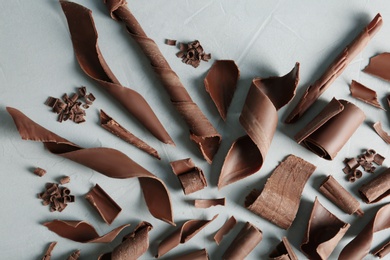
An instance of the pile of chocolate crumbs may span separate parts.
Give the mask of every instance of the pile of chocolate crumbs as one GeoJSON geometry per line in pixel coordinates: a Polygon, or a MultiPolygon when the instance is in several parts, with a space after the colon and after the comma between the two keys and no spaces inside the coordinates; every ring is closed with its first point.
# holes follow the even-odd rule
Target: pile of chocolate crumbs
{"type": "Polygon", "coordinates": [[[362,154],[357,156],[357,158],[347,158],[343,161],[346,165],[343,170],[344,173],[347,174],[347,177],[350,182],[354,182],[358,179],[362,177],[362,173],[358,168],[360,165],[364,170],[365,171],[370,173],[374,173],[376,168],[373,164],[373,162],[377,165],[381,166],[382,165],[385,158],[374,150],[372,149],[368,149],[362,154]]]}
{"type": "MultiPolygon", "coordinates": [[[[210,53],[206,54],[203,48],[198,40],[195,40],[195,41],[187,43],[179,43],[179,47],[180,51],[175,55],[179,58],[181,58],[183,63],[193,66],[194,68],[198,67],[201,61],[202,60],[207,62],[211,59],[211,55],[210,53]]],[[[167,45],[175,46],[176,44],[176,40],[167,39],[166,42],[167,45]]]]}
{"type": "Polygon", "coordinates": [[[38,194],[38,198],[42,199],[43,201],[43,205],[50,205],[50,211],[52,212],[57,211],[61,212],[67,207],[67,203],[73,202],[75,201],[75,197],[69,193],[71,193],[71,192],[68,188],[64,187],[59,187],[59,184],[53,183],[47,183],[45,186],[45,191],[41,193],[38,194]]]}

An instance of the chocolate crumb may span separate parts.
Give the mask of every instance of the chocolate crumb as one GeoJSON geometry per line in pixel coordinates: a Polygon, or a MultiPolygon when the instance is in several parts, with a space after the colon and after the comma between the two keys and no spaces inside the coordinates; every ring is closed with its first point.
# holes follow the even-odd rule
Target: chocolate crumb
{"type": "Polygon", "coordinates": [[[165,44],[172,46],[175,46],[177,41],[172,39],[166,39],[165,42],[165,44]]]}
{"type": "Polygon", "coordinates": [[[44,176],[46,174],[46,170],[45,170],[41,168],[37,167],[33,172],[35,174],[40,177],[44,176]]]}
{"type": "Polygon", "coordinates": [[[68,176],[64,176],[66,177],[61,178],[59,182],[60,182],[61,186],[62,185],[66,184],[70,182],[70,177],[68,176]]]}

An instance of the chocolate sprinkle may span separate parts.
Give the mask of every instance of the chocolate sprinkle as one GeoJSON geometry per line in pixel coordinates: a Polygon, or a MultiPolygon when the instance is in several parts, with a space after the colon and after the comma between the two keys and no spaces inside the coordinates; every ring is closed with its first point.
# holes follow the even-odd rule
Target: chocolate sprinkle
{"type": "Polygon", "coordinates": [[[57,245],[57,242],[52,242],[48,247],[44,255],[41,259],[44,260],[51,260],[51,253],[56,245],[57,245]]]}
{"type": "Polygon", "coordinates": [[[298,260],[298,258],[295,253],[292,247],[287,238],[288,237],[283,237],[282,240],[276,247],[269,255],[269,258],[273,260],[298,260]]]}
{"type": "Polygon", "coordinates": [[[196,167],[191,158],[179,160],[170,162],[170,164],[174,173],[178,178],[182,187],[184,194],[187,195],[203,189],[207,186],[207,182],[203,172],[200,168],[196,167]]]}
{"type": "Polygon", "coordinates": [[[44,176],[47,172],[45,172],[47,171],[41,168],[37,167],[33,172],[35,174],[40,177],[44,176]]]}
{"type": "Polygon", "coordinates": [[[217,245],[219,245],[221,242],[224,236],[229,233],[231,229],[235,226],[237,222],[233,215],[223,224],[223,225],[216,233],[214,236],[214,239],[217,245]]]}

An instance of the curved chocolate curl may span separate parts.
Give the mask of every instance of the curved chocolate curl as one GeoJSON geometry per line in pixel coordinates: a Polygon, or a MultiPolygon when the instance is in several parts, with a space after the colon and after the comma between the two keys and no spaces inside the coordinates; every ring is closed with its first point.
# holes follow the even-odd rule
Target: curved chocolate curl
{"type": "Polygon", "coordinates": [[[74,221],[52,220],[54,221],[44,223],[44,225],[50,230],[60,236],[77,242],[84,243],[109,243],[113,241],[123,229],[129,226],[129,224],[123,225],[116,228],[111,231],[103,236],[99,236],[95,229],[92,225],[87,222],[83,221],[74,221]]]}
{"type": "Polygon", "coordinates": [[[390,228],[390,203],[389,203],[379,209],[375,216],[371,220],[356,237],[345,246],[341,252],[339,256],[339,260],[362,259],[369,253],[373,239],[374,233],[390,228]]]}
{"type": "Polygon", "coordinates": [[[352,80],[352,82],[350,86],[350,90],[352,97],[354,97],[368,104],[386,111],[380,104],[377,99],[377,93],[373,90],[354,80],[352,80]]]}
{"type": "Polygon", "coordinates": [[[374,256],[381,258],[385,257],[386,255],[390,253],[390,241],[389,241],[386,243],[373,253],[374,256]]]}
{"type": "Polygon", "coordinates": [[[210,95],[213,101],[217,108],[219,113],[224,121],[226,121],[227,113],[229,107],[234,95],[240,74],[239,70],[237,66],[233,60],[216,60],[210,69],[204,80],[206,90],[210,95]]]}
{"type": "Polygon", "coordinates": [[[364,202],[369,204],[378,202],[386,197],[390,195],[390,168],[389,168],[383,172],[367,183],[363,184],[359,189],[359,193],[361,197],[364,202]]]}
{"type": "Polygon", "coordinates": [[[295,218],[299,207],[301,195],[306,182],[315,170],[316,166],[300,158],[290,154],[284,161],[279,164],[268,179],[262,191],[260,192],[255,189],[246,197],[245,205],[249,210],[267,220],[284,229],[289,229],[295,218]]]}
{"type": "Polygon", "coordinates": [[[365,115],[362,110],[350,102],[333,98],[327,106],[307,125],[299,132],[294,137],[298,144],[301,144],[314,153],[323,158],[329,160],[333,160],[337,155],[337,154],[365,119],[365,115]]]}
{"type": "Polygon", "coordinates": [[[325,71],[320,78],[316,80],[313,84],[308,87],[298,103],[285,120],[286,123],[293,123],[300,119],[302,116],[311,106],[330,86],[345,69],[350,63],[366,46],[382,26],[383,22],[381,15],[378,13],[374,18],[352,42],[341,52],[325,71]]]}
{"type": "Polygon", "coordinates": [[[310,259],[328,259],[331,254],[339,242],[345,234],[349,228],[350,224],[344,222],[339,219],[325,208],[321,205],[316,197],[310,217],[304,239],[301,245],[301,249],[304,254],[310,259]]]}
{"type": "Polygon", "coordinates": [[[133,178],[137,177],[140,183],[148,209],[153,216],[174,226],[172,208],[169,193],[166,186],[161,180],[138,164],[121,152],[114,149],[101,147],[99,148],[83,148],[53,133],[34,122],[18,110],[7,106],[7,111],[12,117],[23,140],[30,140],[42,142],[47,149],[52,153],[83,165],[101,173],[111,178],[124,179],[133,178]]]}
{"type": "Polygon", "coordinates": [[[51,253],[57,244],[57,242],[51,242],[48,247],[44,255],[41,259],[44,260],[51,260],[51,253]]]}
{"type": "Polygon", "coordinates": [[[241,260],[245,259],[256,246],[261,242],[262,238],[262,231],[249,222],[247,222],[232,242],[222,257],[223,260],[241,260]]]}
{"type": "Polygon", "coordinates": [[[204,157],[208,163],[212,162],[213,158],[219,147],[221,140],[221,136],[208,120],[199,108],[193,101],[181,82],[178,76],[171,68],[154,41],[146,35],[141,26],[128,8],[125,0],[103,0],[107,7],[113,20],[121,21],[125,24],[128,32],[137,43],[150,61],[152,67],[168,93],[171,101],[189,127],[190,129],[190,139],[197,144],[204,157]]]}
{"type": "Polygon", "coordinates": [[[386,52],[380,54],[370,58],[369,64],[367,65],[363,71],[367,73],[380,78],[387,81],[390,81],[390,75],[389,71],[390,67],[390,53],[386,52]]]}
{"type": "Polygon", "coordinates": [[[281,77],[259,78],[253,79],[252,84],[247,95],[245,103],[239,119],[247,134],[234,141],[226,156],[218,182],[218,188],[220,189],[230,184],[247,177],[258,171],[262,166],[276,130],[278,119],[277,111],[292,100],[299,80],[299,63],[297,62],[292,70],[287,74],[281,77]]]}
{"type": "Polygon", "coordinates": [[[172,169],[174,173],[178,178],[182,187],[184,194],[187,195],[203,189],[207,186],[207,182],[203,172],[200,168],[196,167],[194,163],[190,157],[185,159],[177,160],[170,163],[172,169]]]}
{"type": "Polygon", "coordinates": [[[298,260],[298,258],[295,253],[292,247],[287,238],[288,237],[283,237],[282,240],[276,247],[269,255],[269,258],[273,260],[298,260]]]}
{"type": "Polygon", "coordinates": [[[149,232],[153,227],[149,222],[143,221],[137,225],[133,232],[129,234],[124,237],[121,244],[114,248],[113,252],[103,254],[98,257],[98,260],[136,260],[146,252],[149,247],[149,232]]]}
{"type": "Polygon", "coordinates": [[[91,78],[97,82],[110,94],[130,113],[147,129],[157,138],[161,141],[168,144],[175,144],[160,122],[145,99],[137,92],[129,88],[123,87],[110,69],[103,57],[101,53],[97,42],[98,36],[93,19],[91,10],[88,9],[76,3],[60,0],[61,6],[65,15],[66,16],[75,54],[78,62],[82,70],[91,78]]]}
{"type": "Polygon", "coordinates": [[[190,220],[186,221],[183,225],[160,242],[157,255],[154,257],[158,258],[164,255],[174,248],[180,244],[184,244],[195,236],[199,232],[215,219],[218,217],[218,213],[210,220],[190,220]]]}
{"type": "Polygon", "coordinates": [[[390,144],[390,137],[388,133],[384,131],[382,127],[381,122],[377,121],[379,122],[374,123],[373,126],[374,129],[379,136],[388,144],[390,144]]]}
{"type": "Polygon", "coordinates": [[[237,222],[233,215],[223,224],[223,225],[216,233],[214,236],[214,239],[217,245],[219,245],[225,235],[229,233],[231,229],[235,226],[237,222]]]}
{"type": "Polygon", "coordinates": [[[209,258],[208,253],[206,249],[203,249],[199,250],[186,254],[176,257],[171,258],[171,260],[209,260],[209,258]]]}

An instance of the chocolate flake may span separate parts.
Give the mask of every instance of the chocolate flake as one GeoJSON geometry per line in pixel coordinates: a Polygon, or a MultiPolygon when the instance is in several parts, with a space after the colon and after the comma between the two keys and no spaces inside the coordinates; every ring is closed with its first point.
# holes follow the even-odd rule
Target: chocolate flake
{"type": "Polygon", "coordinates": [[[44,176],[47,172],[45,172],[47,171],[39,167],[38,167],[32,172],[35,174],[40,177],[44,176]]]}
{"type": "Polygon", "coordinates": [[[166,39],[165,42],[165,44],[172,46],[175,46],[177,41],[172,39],[166,39]]]}
{"type": "Polygon", "coordinates": [[[58,243],[56,242],[51,242],[46,251],[44,255],[41,259],[44,260],[51,260],[51,253],[56,245],[58,243]]]}
{"type": "Polygon", "coordinates": [[[380,109],[385,110],[379,103],[377,99],[377,93],[373,90],[369,88],[354,80],[352,80],[352,82],[350,86],[351,95],[356,98],[364,102],[380,109]]]}
{"type": "Polygon", "coordinates": [[[282,240],[276,247],[269,255],[269,258],[273,260],[298,260],[298,258],[295,253],[292,247],[287,238],[288,237],[283,237],[282,240]]]}
{"type": "Polygon", "coordinates": [[[370,58],[369,64],[367,65],[363,71],[367,73],[380,78],[387,81],[390,81],[390,75],[389,71],[390,65],[390,53],[385,52],[370,58]]]}
{"type": "Polygon", "coordinates": [[[389,241],[386,243],[373,253],[374,256],[381,258],[385,257],[386,255],[390,253],[390,241],[389,241]]]}
{"type": "Polygon", "coordinates": [[[78,260],[80,256],[80,250],[77,250],[73,252],[67,259],[68,260],[78,260]]]}
{"type": "Polygon", "coordinates": [[[214,239],[217,245],[219,245],[221,242],[224,236],[230,232],[236,224],[237,222],[233,215],[223,224],[223,225],[216,233],[214,236],[214,239]]]}
{"type": "Polygon", "coordinates": [[[169,162],[175,175],[178,176],[180,182],[184,193],[186,195],[190,194],[203,189],[207,186],[207,182],[203,172],[200,168],[196,167],[191,158],[179,160],[171,162],[169,162]]]}
{"type": "Polygon", "coordinates": [[[374,129],[381,138],[388,144],[390,144],[390,137],[388,133],[384,131],[382,127],[381,122],[377,121],[379,122],[374,123],[373,127],[374,129]]]}
{"type": "Polygon", "coordinates": [[[209,260],[209,258],[208,253],[206,249],[201,249],[193,252],[176,257],[170,258],[172,260],[209,260]]]}
{"type": "Polygon", "coordinates": [[[70,182],[70,177],[68,176],[64,176],[66,177],[61,178],[59,182],[60,182],[61,186],[62,185],[66,184],[70,182]]]}
{"type": "Polygon", "coordinates": [[[363,184],[359,190],[359,193],[363,201],[369,204],[377,202],[390,195],[390,168],[389,168],[383,172],[367,183],[363,184]]]}
{"type": "Polygon", "coordinates": [[[221,198],[217,199],[196,199],[194,202],[194,206],[197,208],[208,208],[214,206],[219,206],[217,205],[224,206],[225,206],[225,198],[221,198]]]}
{"type": "Polygon", "coordinates": [[[38,194],[38,198],[42,199],[43,201],[43,205],[50,205],[50,211],[52,212],[57,211],[61,212],[67,207],[67,203],[72,202],[74,202],[74,196],[70,194],[70,190],[67,188],[63,187],[59,187],[59,185],[54,183],[47,183],[45,186],[45,191],[41,193],[38,194]]]}

